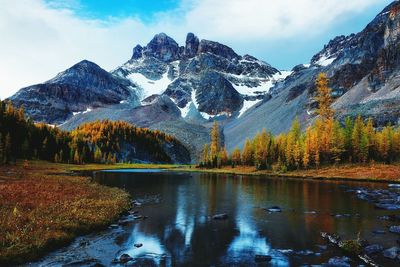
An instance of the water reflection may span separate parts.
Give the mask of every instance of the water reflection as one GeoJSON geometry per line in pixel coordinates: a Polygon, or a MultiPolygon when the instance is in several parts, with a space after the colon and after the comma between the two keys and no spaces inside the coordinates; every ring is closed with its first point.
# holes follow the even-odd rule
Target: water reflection
{"type": "MultiPolygon", "coordinates": [[[[99,172],[95,178],[102,183],[123,188],[129,191],[135,199],[143,204],[137,209],[140,214],[148,216],[148,220],[140,220],[123,229],[130,236],[123,242],[115,243],[115,258],[126,252],[135,259],[133,266],[256,266],[255,255],[271,255],[273,260],[268,264],[275,266],[296,266],[304,264],[321,264],[340,252],[334,250],[318,251],[316,244],[326,244],[319,235],[320,231],[325,231],[337,233],[346,238],[355,238],[360,230],[362,237],[379,243],[395,242],[395,238],[373,236],[371,230],[381,226],[377,219],[384,211],[375,210],[366,202],[360,201],[340,187],[341,183],[279,179],[257,179],[256,177],[160,172],[151,171],[146,173],[136,172],[99,172]],[[283,209],[283,213],[267,213],[264,208],[277,205],[283,209]],[[224,212],[229,216],[227,220],[213,220],[212,215],[224,212]],[[337,217],[332,215],[350,213],[350,217],[337,217]],[[282,252],[289,249],[295,251],[289,254],[282,252]],[[144,244],[136,248],[135,244],[144,244]]],[[[94,258],[99,258],[102,264],[109,265],[111,260],[92,253],[87,249],[86,254],[94,258]]],[[[384,186],[374,184],[346,183],[351,186],[384,186]]]]}

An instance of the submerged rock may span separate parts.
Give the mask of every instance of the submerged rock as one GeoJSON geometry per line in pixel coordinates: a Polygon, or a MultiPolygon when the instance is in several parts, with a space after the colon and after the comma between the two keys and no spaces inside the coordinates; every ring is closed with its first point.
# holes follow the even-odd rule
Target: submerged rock
{"type": "Polygon", "coordinates": [[[382,251],[383,251],[383,246],[382,246],[378,244],[372,244],[374,245],[370,245],[364,248],[364,252],[369,255],[378,253],[382,251]]]}
{"type": "Polygon", "coordinates": [[[400,234],[400,226],[390,226],[389,229],[390,232],[393,233],[400,234]]]}
{"type": "Polygon", "coordinates": [[[399,257],[400,249],[399,247],[394,247],[387,249],[383,251],[383,256],[387,258],[394,259],[398,258],[399,257]]]}
{"type": "Polygon", "coordinates": [[[258,262],[270,262],[272,259],[273,258],[269,255],[255,255],[255,261],[258,262]]]}
{"type": "Polygon", "coordinates": [[[130,255],[126,254],[122,254],[119,259],[119,262],[124,264],[125,263],[126,263],[133,260],[133,259],[130,255]]]}
{"type": "Polygon", "coordinates": [[[375,204],[375,207],[379,209],[392,210],[399,210],[400,208],[400,204],[396,204],[382,203],[379,203],[375,204]]]}
{"type": "Polygon", "coordinates": [[[349,262],[350,262],[350,258],[346,257],[335,257],[330,259],[329,258],[328,265],[329,266],[345,267],[349,267],[351,266],[349,262]]]}
{"type": "Polygon", "coordinates": [[[214,220],[224,220],[228,219],[228,215],[225,213],[221,213],[223,214],[217,214],[212,217],[214,220]]]}
{"type": "Polygon", "coordinates": [[[373,230],[373,233],[376,234],[385,234],[386,232],[386,231],[379,229],[373,230]]]}
{"type": "Polygon", "coordinates": [[[271,212],[282,212],[282,209],[278,206],[273,206],[266,209],[268,210],[266,211],[271,212]]]}

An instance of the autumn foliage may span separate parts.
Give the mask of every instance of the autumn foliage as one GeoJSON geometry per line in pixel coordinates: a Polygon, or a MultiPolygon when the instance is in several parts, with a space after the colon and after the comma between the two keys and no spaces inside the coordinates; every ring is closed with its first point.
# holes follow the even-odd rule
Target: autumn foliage
{"type": "Polygon", "coordinates": [[[328,85],[328,80],[325,74],[320,74],[316,80],[317,94],[315,99],[318,103],[317,112],[318,116],[312,125],[301,131],[299,120],[295,119],[289,132],[275,136],[265,130],[258,134],[252,139],[247,139],[242,150],[235,149],[227,161],[218,161],[219,165],[210,163],[209,153],[205,148],[200,166],[217,167],[225,165],[238,165],[255,166],[259,169],[273,169],[284,170],[318,168],[322,165],[327,165],[343,163],[368,163],[373,162],[392,163],[400,160],[400,129],[389,125],[380,129],[375,128],[372,119],[364,121],[360,115],[354,119],[348,118],[343,122],[334,119],[334,111],[331,107],[332,102],[331,91],[328,85]]]}
{"type": "Polygon", "coordinates": [[[132,151],[138,150],[145,151],[154,161],[169,163],[171,160],[164,150],[165,143],[178,144],[178,140],[159,131],[155,131],[144,128],[136,127],[126,122],[118,121],[113,122],[108,120],[91,122],[80,126],[71,132],[63,131],[56,127],[50,126],[42,123],[36,124],[31,120],[25,118],[23,107],[15,109],[11,102],[0,101],[0,165],[5,163],[14,162],[18,159],[41,159],[55,162],[76,163],[78,164],[96,162],[97,163],[107,163],[126,162],[130,161],[129,155],[124,155],[122,151],[124,147],[130,147],[132,151]]]}

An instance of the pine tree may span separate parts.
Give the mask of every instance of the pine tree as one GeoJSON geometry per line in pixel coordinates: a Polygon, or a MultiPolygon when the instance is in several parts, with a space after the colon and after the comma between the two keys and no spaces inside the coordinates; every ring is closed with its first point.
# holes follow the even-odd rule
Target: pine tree
{"type": "Polygon", "coordinates": [[[227,165],[229,159],[228,154],[226,147],[225,147],[220,151],[219,155],[220,153],[221,165],[223,166],[227,165]]]}
{"type": "Polygon", "coordinates": [[[74,156],[73,159],[76,164],[80,164],[81,162],[81,160],[78,150],[75,150],[74,156]]]}
{"type": "Polygon", "coordinates": [[[299,141],[298,141],[294,144],[293,151],[293,156],[294,166],[295,164],[296,168],[299,168],[300,167],[301,155],[301,150],[299,141]]]}
{"type": "Polygon", "coordinates": [[[334,111],[331,107],[332,102],[333,102],[331,94],[331,90],[328,85],[328,79],[325,73],[320,73],[316,79],[317,95],[315,98],[318,103],[318,113],[322,119],[323,120],[328,120],[332,119],[334,115],[334,111]]]}
{"type": "Polygon", "coordinates": [[[360,162],[366,163],[369,158],[369,142],[367,133],[364,129],[364,131],[362,131],[361,137],[359,150],[360,150],[359,154],[359,158],[360,162]]]}
{"type": "Polygon", "coordinates": [[[210,153],[209,144],[205,144],[203,148],[201,160],[204,165],[208,166],[210,162],[210,153]]]}
{"type": "Polygon", "coordinates": [[[306,134],[303,151],[303,156],[302,160],[303,162],[303,166],[304,168],[308,168],[310,160],[311,141],[311,129],[309,126],[306,131],[306,134]]]}
{"type": "Polygon", "coordinates": [[[236,146],[234,150],[233,150],[231,158],[232,158],[232,163],[235,165],[240,165],[241,163],[241,153],[239,148],[237,147],[236,146]]]}
{"type": "Polygon", "coordinates": [[[331,156],[334,163],[337,164],[342,160],[342,156],[344,151],[345,151],[345,138],[344,129],[342,129],[339,122],[335,120],[333,127],[332,135],[331,148],[331,156]]]}
{"type": "Polygon", "coordinates": [[[350,117],[346,117],[345,119],[344,136],[344,146],[345,154],[350,162],[352,161],[352,152],[353,154],[352,147],[352,135],[354,126],[353,123],[352,119],[350,117]]]}
{"type": "Polygon", "coordinates": [[[359,162],[362,160],[361,151],[361,142],[364,125],[361,116],[357,116],[356,121],[355,119],[352,135],[352,144],[353,158],[354,160],[359,162]]]}
{"type": "Polygon", "coordinates": [[[220,142],[219,133],[219,129],[217,121],[214,121],[213,127],[211,131],[211,138],[210,153],[211,161],[215,161],[216,157],[217,157],[220,150],[220,142]]]}
{"type": "MultiPolygon", "coordinates": [[[[5,157],[3,141],[2,134],[0,131],[0,165],[4,164],[5,157]]],[[[0,102],[1,104],[1,100],[0,102]]],[[[1,109],[0,111],[1,113],[1,109]]]]}
{"type": "Polygon", "coordinates": [[[56,153],[54,158],[54,162],[57,163],[61,162],[60,161],[59,155],[60,154],[56,153]]]}
{"type": "Polygon", "coordinates": [[[246,141],[243,149],[242,156],[242,160],[243,164],[248,165],[248,166],[252,165],[254,161],[253,160],[253,151],[252,144],[250,140],[251,139],[246,139],[246,141]]]}
{"type": "Polygon", "coordinates": [[[94,159],[96,163],[101,163],[103,157],[102,154],[101,150],[97,145],[95,151],[94,155],[94,159]]]}
{"type": "Polygon", "coordinates": [[[108,153],[107,160],[107,164],[111,164],[112,162],[112,157],[111,153],[108,153]]]}
{"type": "Polygon", "coordinates": [[[26,137],[21,145],[21,155],[24,159],[28,159],[30,157],[29,144],[28,139],[27,141],[26,137]]]}
{"type": "Polygon", "coordinates": [[[7,133],[4,143],[4,161],[5,163],[9,163],[11,159],[12,155],[12,142],[11,138],[10,133],[7,133]]]}

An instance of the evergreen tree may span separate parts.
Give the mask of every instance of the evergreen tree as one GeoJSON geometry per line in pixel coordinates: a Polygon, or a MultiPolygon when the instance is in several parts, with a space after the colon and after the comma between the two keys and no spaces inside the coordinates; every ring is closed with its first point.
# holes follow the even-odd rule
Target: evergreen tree
{"type": "Polygon", "coordinates": [[[333,102],[331,94],[331,90],[328,85],[329,82],[327,77],[325,73],[320,73],[317,78],[316,81],[317,94],[316,98],[315,98],[318,103],[318,113],[322,119],[323,120],[328,120],[332,119],[334,115],[334,111],[331,107],[332,102],[333,102]]]}
{"type": "Polygon", "coordinates": [[[240,165],[241,163],[241,152],[239,148],[238,147],[234,147],[236,148],[233,150],[231,158],[232,158],[232,163],[235,165],[240,165]]]}
{"type": "Polygon", "coordinates": [[[246,165],[253,165],[253,147],[251,142],[250,139],[246,139],[246,140],[242,154],[242,162],[246,165]]]}
{"type": "Polygon", "coordinates": [[[306,134],[303,151],[303,156],[302,160],[303,164],[303,167],[307,169],[309,165],[310,161],[311,142],[311,129],[309,126],[306,131],[306,134]]]}
{"type": "MultiPolygon", "coordinates": [[[[2,134],[0,131],[0,165],[4,164],[5,162],[4,163],[5,158],[4,151],[5,153],[4,149],[3,140],[2,134]]],[[[0,102],[1,104],[1,100],[0,102]]]]}
{"type": "Polygon", "coordinates": [[[204,165],[208,166],[210,162],[210,153],[209,144],[205,144],[203,148],[201,160],[204,165]]]}
{"type": "Polygon", "coordinates": [[[97,145],[95,150],[94,157],[95,162],[100,163],[101,163],[102,159],[103,158],[102,153],[99,147],[97,145]]]}
{"type": "Polygon", "coordinates": [[[345,119],[344,134],[344,145],[345,155],[350,162],[352,161],[352,152],[353,154],[352,147],[352,140],[353,126],[354,128],[353,121],[350,117],[346,117],[345,119]]]}
{"type": "Polygon", "coordinates": [[[211,131],[211,138],[210,153],[211,161],[215,161],[218,154],[220,150],[220,144],[219,129],[217,121],[214,121],[213,127],[211,131]]]}
{"type": "Polygon", "coordinates": [[[4,147],[4,163],[9,163],[11,161],[12,151],[12,142],[10,133],[7,133],[6,138],[5,136],[4,147]]]}
{"type": "Polygon", "coordinates": [[[229,159],[228,154],[226,147],[225,147],[219,152],[219,156],[221,161],[221,165],[225,165],[227,164],[229,159]]]}
{"type": "Polygon", "coordinates": [[[73,156],[73,161],[77,164],[81,164],[81,158],[79,154],[78,150],[75,150],[74,157],[73,156]]]}
{"type": "Polygon", "coordinates": [[[357,116],[356,120],[355,120],[353,129],[352,134],[352,147],[353,157],[354,161],[360,162],[362,160],[361,151],[361,142],[363,131],[364,125],[361,116],[357,116]]]}

